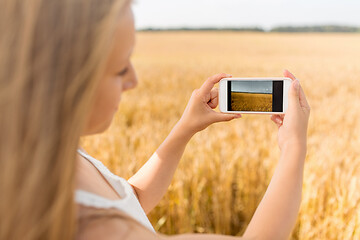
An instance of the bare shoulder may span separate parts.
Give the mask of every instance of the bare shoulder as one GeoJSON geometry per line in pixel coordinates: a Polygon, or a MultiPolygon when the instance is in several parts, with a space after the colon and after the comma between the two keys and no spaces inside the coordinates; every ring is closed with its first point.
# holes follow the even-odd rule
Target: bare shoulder
{"type": "Polygon", "coordinates": [[[81,240],[87,240],[104,239],[108,240],[123,239],[127,239],[126,237],[128,234],[130,230],[128,225],[124,221],[116,219],[101,219],[103,220],[97,219],[99,220],[94,220],[79,232],[76,239],[81,240]]]}
{"type": "Polygon", "coordinates": [[[243,238],[237,237],[220,235],[206,234],[189,234],[169,236],[154,233],[129,216],[122,212],[114,209],[109,210],[103,209],[99,209],[78,205],[78,223],[77,240],[96,240],[100,239],[105,240],[240,240],[243,238]]]}
{"type": "Polygon", "coordinates": [[[107,240],[118,240],[122,239],[131,240],[139,240],[144,239],[153,240],[161,239],[158,235],[152,232],[132,218],[124,213],[120,211],[113,209],[109,210],[103,209],[98,209],[90,207],[85,207],[78,204],[78,223],[77,240],[96,240],[100,239],[107,240]]]}

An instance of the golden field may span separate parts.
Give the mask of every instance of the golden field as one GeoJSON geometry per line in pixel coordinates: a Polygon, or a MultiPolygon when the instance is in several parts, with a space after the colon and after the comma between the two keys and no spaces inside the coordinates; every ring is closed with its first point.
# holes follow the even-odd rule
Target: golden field
{"type": "MultiPolygon", "coordinates": [[[[176,32],[150,33],[142,32],[137,34],[137,45],[132,59],[139,77],[139,87],[123,94],[120,108],[108,130],[102,134],[84,138],[82,146],[93,156],[102,161],[115,173],[125,178],[130,177],[152,154],[166,137],[180,117],[193,90],[200,87],[207,77],[220,72],[230,73],[235,77],[281,77],[283,69],[287,68],[299,78],[312,108],[308,134],[308,151],[305,168],[302,203],[297,223],[291,239],[360,239],[360,48],[360,34],[283,34],[261,33],[205,32],[176,32]]],[[[279,157],[277,141],[277,128],[268,115],[245,115],[241,118],[227,123],[217,123],[198,133],[189,142],[169,190],[157,207],[150,213],[149,218],[157,231],[169,234],[192,232],[221,233],[241,236],[265,191],[279,157]]]]}
{"type": "Polygon", "coordinates": [[[264,94],[248,93],[236,92],[232,92],[231,95],[231,109],[234,111],[255,111],[272,112],[272,94],[264,94]]]}

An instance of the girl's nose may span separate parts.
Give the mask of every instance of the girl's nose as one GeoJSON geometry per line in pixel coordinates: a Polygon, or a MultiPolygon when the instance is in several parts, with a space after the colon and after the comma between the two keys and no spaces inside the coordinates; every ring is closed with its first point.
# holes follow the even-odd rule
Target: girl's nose
{"type": "Polygon", "coordinates": [[[134,88],[137,86],[138,82],[136,77],[133,78],[129,81],[127,81],[124,83],[123,90],[124,91],[134,88]]]}

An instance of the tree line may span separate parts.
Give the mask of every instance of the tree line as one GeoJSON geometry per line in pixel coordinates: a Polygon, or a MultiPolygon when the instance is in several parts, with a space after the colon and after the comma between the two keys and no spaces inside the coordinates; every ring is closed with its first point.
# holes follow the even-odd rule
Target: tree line
{"type": "Polygon", "coordinates": [[[275,27],[269,30],[268,31],[262,28],[258,27],[238,27],[240,28],[233,27],[229,27],[221,28],[213,27],[191,28],[187,27],[177,28],[146,28],[140,29],[137,31],[223,31],[246,32],[284,32],[293,33],[300,32],[298,33],[313,32],[320,33],[324,32],[325,33],[327,32],[332,33],[336,32],[343,33],[353,33],[360,32],[360,27],[347,26],[329,25],[324,25],[320,26],[285,26],[275,27]]]}

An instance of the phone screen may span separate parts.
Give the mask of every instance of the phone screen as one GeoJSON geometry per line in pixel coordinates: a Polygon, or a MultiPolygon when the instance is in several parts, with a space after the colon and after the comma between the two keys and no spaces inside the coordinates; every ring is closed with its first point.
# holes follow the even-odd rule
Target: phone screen
{"type": "Polygon", "coordinates": [[[227,93],[228,99],[228,111],[234,111],[275,112],[283,112],[283,101],[284,81],[228,81],[228,95],[227,93]]]}

